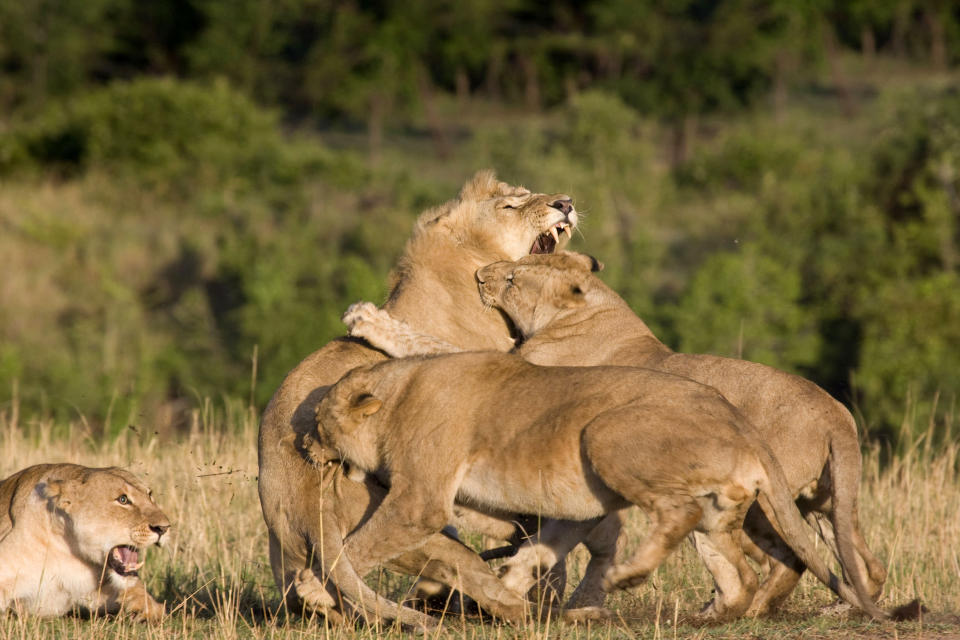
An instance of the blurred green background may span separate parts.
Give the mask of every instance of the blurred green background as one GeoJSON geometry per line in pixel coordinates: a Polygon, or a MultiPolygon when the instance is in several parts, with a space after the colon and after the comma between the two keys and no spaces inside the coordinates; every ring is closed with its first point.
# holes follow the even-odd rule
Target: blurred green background
{"type": "Polygon", "coordinates": [[[854,410],[869,437],[889,441],[907,423],[939,438],[953,437],[960,370],[960,5],[947,0],[726,0],[593,0],[582,2],[491,0],[380,2],[309,0],[27,0],[0,2],[0,411],[83,419],[95,434],[113,435],[129,427],[172,433],[206,398],[264,405],[286,372],[304,356],[343,331],[338,315],[356,299],[384,300],[386,276],[421,209],[450,199],[475,170],[491,166],[508,182],[572,195],[584,218],[572,248],[593,253],[608,265],[602,275],[672,348],[750,358],[811,377],[854,410]]]}

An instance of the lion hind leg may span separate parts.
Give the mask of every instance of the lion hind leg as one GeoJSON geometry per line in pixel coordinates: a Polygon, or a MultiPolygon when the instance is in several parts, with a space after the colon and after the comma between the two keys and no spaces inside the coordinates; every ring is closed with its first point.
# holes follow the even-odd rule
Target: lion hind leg
{"type": "Polygon", "coordinates": [[[622,517],[619,511],[608,514],[584,538],[583,542],[591,556],[582,579],[566,604],[563,616],[565,621],[572,622],[587,620],[607,619],[611,617],[611,613],[603,607],[606,595],[603,587],[603,580],[606,573],[615,562],[619,548],[622,517]]]}
{"type": "Polygon", "coordinates": [[[648,511],[653,526],[651,531],[632,558],[627,562],[614,565],[607,570],[603,582],[603,589],[608,592],[617,589],[628,589],[644,582],[669,554],[694,528],[702,517],[702,509],[693,498],[676,496],[678,497],[659,497],[655,501],[652,509],[648,511]]]}
{"type": "Polygon", "coordinates": [[[757,576],[748,563],[734,531],[713,531],[706,533],[696,531],[692,536],[697,552],[713,577],[716,589],[716,597],[699,613],[702,620],[716,622],[733,619],[742,615],[750,606],[758,586],[757,576]]]}
{"type": "Polygon", "coordinates": [[[768,615],[777,610],[793,591],[805,570],[805,565],[774,529],[758,505],[754,504],[748,512],[744,525],[744,538],[749,538],[749,547],[759,549],[763,555],[764,563],[768,571],[760,585],[747,612],[747,616],[754,617],[768,615]]]}

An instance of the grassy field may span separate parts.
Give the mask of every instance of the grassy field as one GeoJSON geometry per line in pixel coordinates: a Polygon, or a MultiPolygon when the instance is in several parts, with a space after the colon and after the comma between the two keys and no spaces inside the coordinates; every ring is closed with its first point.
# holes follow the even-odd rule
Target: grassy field
{"type": "MultiPolygon", "coordinates": [[[[174,524],[170,542],[162,549],[151,549],[142,573],[152,593],[166,602],[168,615],[161,625],[150,626],[123,619],[81,619],[44,620],[0,618],[0,640],[73,637],[92,638],[362,638],[401,634],[395,630],[327,628],[322,621],[284,615],[270,572],[265,531],[257,496],[256,413],[232,402],[207,402],[194,415],[191,429],[176,439],[163,439],[131,429],[109,443],[96,438],[82,419],[69,424],[20,417],[15,402],[0,411],[0,478],[33,463],[64,460],[93,466],[123,465],[145,478],[174,524]]],[[[861,517],[869,545],[888,562],[890,574],[882,604],[890,607],[919,597],[929,610],[920,621],[896,624],[870,622],[857,615],[821,611],[833,602],[826,589],[807,575],[783,611],[773,619],[740,621],[716,627],[696,627],[684,621],[710,597],[710,581],[688,545],[668,559],[647,586],[609,598],[618,615],[610,625],[564,626],[551,621],[514,627],[450,616],[435,637],[452,638],[743,638],[897,637],[937,638],[960,637],[960,444],[948,437],[944,446],[933,447],[926,436],[914,444],[907,455],[880,464],[884,456],[874,449],[865,456],[861,517]]],[[[380,587],[397,598],[410,579],[386,575],[380,587]]],[[[632,514],[627,551],[641,538],[645,526],[642,514],[632,514]]],[[[575,580],[586,560],[579,551],[572,564],[571,579],[575,580]]]]}

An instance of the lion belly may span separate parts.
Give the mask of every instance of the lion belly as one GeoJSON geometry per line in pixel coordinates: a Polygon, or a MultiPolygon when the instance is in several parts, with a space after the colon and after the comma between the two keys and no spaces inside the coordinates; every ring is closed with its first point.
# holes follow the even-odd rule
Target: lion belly
{"type": "MultiPolygon", "coordinates": [[[[523,465],[503,464],[503,457],[495,463],[474,463],[468,468],[457,493],[458,501],[485,509],[490,509],[572,520],[585,520],[597,517],[627,505],[618,495],[606,488],[591,470],[584,468],[582,464],[558,466],[555,460],[549,464],[527,466],[523,465]]],[[[516,462],[516,457],[511,457],[512,462],[516,462]]]]}

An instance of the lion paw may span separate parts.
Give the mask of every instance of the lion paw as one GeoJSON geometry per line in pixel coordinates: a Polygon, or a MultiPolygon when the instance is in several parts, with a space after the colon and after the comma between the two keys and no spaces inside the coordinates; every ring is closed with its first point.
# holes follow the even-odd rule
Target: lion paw
{"type": "Polygon", "coordinates": [[[163,603],[158,602],[148,595],[141,606],[132,607],[128,605],[127,611],[133,615],[133,618],[139,622],[156,623],[161,621],[165,614],[165,607],[163,603]]]}
{"type": "Polygon", "coordinates": [[[377,320],[386,313],[380,310],[377,306],[370,302],[361,301],[350,305],[343,315],[342,320],[347,327],[350,335],[356,337],[365,337],[364,330],[372,324],[376,324],[377,320]]]}
{"type": "Polygon", "coordinates": [[[325,587],[316,576],[312,569],[301,569],[296,575],[293,581],[294,589],[306,610],[322,614],[330,619],[334,619],[337,615],[333,611],[337,604],[325,587]]]}
{"type": "Polygon", "coordinates": [[[693,622],[700,624],[716,624],[727,620],[730,616],[726,615],[718,606],[716,599],[712,599],[701,608],[700,612],[693,616],[693,622]]]}
{"type": "Polygon", "coordinates": [[[614,590],[626,590],[640,585],[647,581],[647,573],[638,573],[632,570],[628,567],[620,566],[614,566],[609,569],[603,579],[603,588],[605,592],[610,592],[614,590]]]}
{"type": "Polygon", "coordinates": [[[572,624],[591,622],[601,622],[610,620],[613,616],[612,612],[607,608],[599,606],[589,606],[563,610],[562,618],[565,623],[572,624]]]}

